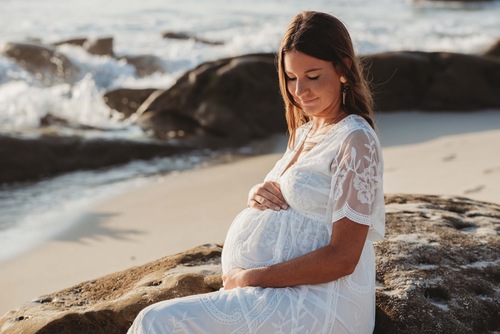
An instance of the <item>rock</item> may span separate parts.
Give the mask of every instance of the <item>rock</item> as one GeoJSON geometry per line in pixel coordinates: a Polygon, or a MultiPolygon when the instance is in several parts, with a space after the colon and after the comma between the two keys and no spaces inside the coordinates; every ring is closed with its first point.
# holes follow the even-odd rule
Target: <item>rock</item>
{"type": "Polygon", "coordinates": [[[53,46],[58,46],[67,44],[69,45],[73,45],[83,47],[83,45],[87,42],[87,38],[74,38],[72,39],[64,40],[52,43],[53,46]]]}
{"type": "Polygon", "coordinates": [[[136,112],[139,107],[156,89],[134,89],[120,88],[108,92],[103,96],[104,102],[112,109],[116,110],[122,114],[127,118],[136,112]]]}
{"type": "MultiPolygon", "coordinates": [[[[182,132],[185,140],[201,147],[208,143],[209,147],[233,146],[274,134],[286,132],[284,108],[278,87],[277,71],[274,62],[274,54],[255,54],[207,62],[186,73],[168,90],[154,92],[138,109],[138,124],[145,130],[152,130],[157,138],[168,139],[167,133],[182,132]]],[[[487,57],[439,52],[434,53],[416,52],[387,52],[362,57],[367,66],[368,75],[373,87],[376,110],[382,111],[403,110],[434,110],[445,111],[476,110],[500,107],[500,96],[497,92],[500,85],[500,63],[487,57]]]]}
{"type": "MultiPolygon", "coordinates": [[[[386,196],[387,212],[387,235],[384,241],[376,243],[377,263],[377,313],[375,333],[436,334],[454,333],[458,334],[491,333],[500,331],[500,291],[498,287],[500,279],[500,241],[498,236],[500,228],[500,205],[475,201],[461,197],[392,194],[386,196]]],[[[11,311],[0,319],[0,333],[54,333],[124,333],[140,310],[153,303],[172,298],[218,290],[221,286],[220,271],[221,245],[206,245],[137,267],[80,284],[62,291],[37,298],[32,303],[11,311]]]]}
{"type": "Polygon", "coordinates": [[[499,39],[485,51],[482,55],[488,57],[494,58],[498,60],[500,60],[500,39],[499,39]]]}
{"type": "MultiPolygon", "coordinates": [[[[173,112],[168,113],[148,113],[144,115],[139,119],[138,124],[143,128],[154,128],[156,136],[162,139],[166,139],[170,142],[174,142],[185,147],[198,148],[211,148],[219,146],[224,146],[224,143],[221,143],[210,134],[205,131],[202,126],[194,120],[181,114],[173,112]]],[[[231,143],[225,143],[226,146],[231,146],[231,143]]]]}
{"type": "Polygon", "coordinates": [[[40,119],[40,128],[45,129],[42,131],[42,135],[47,135],[51,133],[51,129],[55,131],[52,133],[57,133],[62,129],[82,130],[111,131],[110,129],[77,123],[73,121],[70,121],[64,118],[48,113],[40,119]]]}
{"type": "Polygon", "coordinates": [[[372,90],[374,95],[375,109],[384,111],[393,110],[416,109],[421,104],[425,97],[428,86],[434,71],[430,59],[427,54],[415,52],[388,52],[364,57],[363,60],[369,68],[369,77],[372,82],[372,90]]]}
{"type": "Polygon", "coordinates": [[[500,87],[500,62],[482,56],[437,52],[432,53],[418,52],[388,52],[363,57],[371,72],[369,76],[372,80],[376,109],[381,111],[400,110],[437,110],[448,111],[475,110],[493,108],[500,109],[500,95],[498,91],[500,87]]]}
{"type": "Polygon", "coordinates": [[[471,55],[444,53],[439,53],[435,59],[433,59],[436,71],[434,75],[426,96],[426,100],[421,103],[425,110],[465,110],[495,108],[500,108],[500,94],[498,94],[500,87],[500,63],[479,56],[471,55]]]}
{"type": "MultiPolygon", "coordinates": [[[[96,39],[81,38],[77,38],[65,40],[52,43],[53,46],[58,46],[67,44],[81,47],[91,54],[98,55],[105,55],[114,57],[113,44],[113,38],[109,37],[96,39]]],[[[117,57],[118,60],[123,60],[136,68],[136,74],[138,77],[142,77],[157,73],[164,73],[165,71],[164,63],[160,58],[153,55],[137,55],[133,56],[129,55],[124,55],[126,56],[117,57]]]]}
{"type": "Polygon", "coordinates": [[[193,40],[196,42],[215,46],[218,45],[223,45],[226,44],[222,41],[212,41],[196,37],[197,36],[190,35],[185,33],[177,32],[166,32],[162,34],[163,39],[164,38],[174,39],[187,40],[193,40]]]}
{"type": "Polygon", "coordinates": [[[162,60],[158,57],[151,55],[138,55],[134,56],[126,56],[119,58],[125,60],[129,64],[133,65],[136,69],[136,75],[139,77],[144,77],[156,73],[166,73],[165,68],[162,60]]]}
{"type": "Polygon", "coordinates": [[[57,51],[54,47],[45,45],[30,43],[16,43],[10,42],[5,44],[0,53],[14,60],[17,64],[33,74],[39,81],[46,85],[50,85],[54,84],[75,81],[79,73],[79,69],[71,63],[67,57],[57,51]]]}
{"type": "Polygon", "coordinates": [[[184,151],[185,149],[173,146],[167,143],[154,141],[147,142],[127,140],[95,139],[86,139],[75,137],[42,137],[35,139],[25,139],[0,136],[0,184],[30,181],[35,181],[40,179],[78,170],[89,170],[118,165],[135,160],[142,160],[177,154],[184,151]]]}
{"type": "Polygon", "coordinates": [[[110,56],[110,57],[114,56],[113,45],[113,38],[111,37],[105,37],[107,38],[90,39],[86,40],[83,46],[84,49],[91,54],[98,55],[103,55],[110,56]]]}
{"type": "Polygon", "coordinates": [[[82,333],[102,334],[125,333],[139,311],[152,302],[190,295],[215,291],[222,286],[220,266],[221,245],[205,245],[187,251],[183,253],[166,257],[148,264],[106,276],[92,281],[88,281],[62,291],[35,299],[32,303],[10,312],[0,319],[0,333],[50,334],[67,333],[75,334],[82,333]]]}
{"type": "Polygon", "coordinates": [[[374,333],[390,334],[395,333],[415,334],[430,333],[489,333],[500,330],[500,291],[498,287],[500,280],[500,205],[476,201],[461,197],[455,197],[395,194],[386,196],[387,220],[387,235],[385,241],[376,244],[377,262],[377,325],[374,333]]]}
{"type": "MultiPolygon", "coordinates": [[[[150,96],[138,110],[140,115],[139,124],[146,130],[153,129],[159,138],[164,138],[162,130],[167,125],[157,122],[153,123],[143,123],[144,117],[169,120],[169,117],[162,118],[157,115],[166,114],[180,116],[190,119],[201,127],[203,136],[200,142],[210,140],[217,146],[234,146],[251,140],[263,138],[272,134],[286,131],[286,127],[283,104],[279,91],[278,81],[273,54],[255,54],[209,62],[203,64],[185,74],[169,89],[154,96],[150,96]]],[[[186,130],[180,128],[176,130],[186,130]]]]}

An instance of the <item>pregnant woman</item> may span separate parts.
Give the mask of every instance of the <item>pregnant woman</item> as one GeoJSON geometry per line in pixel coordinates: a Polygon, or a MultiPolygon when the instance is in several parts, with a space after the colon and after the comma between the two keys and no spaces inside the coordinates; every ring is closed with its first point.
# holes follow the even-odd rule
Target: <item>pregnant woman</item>
{"type": "Polygon", "coordinates": [[[253,187],[249,194],[248,207],[237,216],[229,229],[222,253],[223,280],[224,288],[217,292],[169,300],[149,306],[138,315],[128,333],[372,333],[375,320],[375,259],[373,242],[384,237],[383,163],[379,141],[374,130],[371,95],[366,83],[359,60],[355,56],[351,39],[344,25],[332,15],[315,12],[302,12],[293,19],[282,41],[278,56],[280,88],[285,102],[290,137],[287,151],[265,178],[264,182],[253,187]]]}

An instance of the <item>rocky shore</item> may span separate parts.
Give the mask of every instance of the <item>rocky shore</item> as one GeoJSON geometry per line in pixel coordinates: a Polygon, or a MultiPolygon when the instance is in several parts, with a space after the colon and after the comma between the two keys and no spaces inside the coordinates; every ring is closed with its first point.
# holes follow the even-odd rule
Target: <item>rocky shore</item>
{"type": "MultiPolygon", "coordinates": [[[[181,76],[171,88],[165,90],[120,88],[104,93],[102,98],[110,108],[122,114],[124,118],[133,117],[142,129],[152,134],[150,141],[114,140],[93,140],[55,135],[42,129],[53,127],[79,127],[49,114],[42,119],[40,137],[28,139],[1,136],[0,184],[35,180],[81,169],[91,169],[120,164],[135,159],[149,159],[202,148],[214,149],[240,146],[250,141],[262,139],[276,133],[285,133],[286,129],[282,100],[279,93],[274,54],[252,54],[203,63],[181,76]],[[30,155],[18,153],[27,147],[30,155]]],[[[500,109],[500,66],[497,44],[483,54],[471,55],[440,52],[390,52],[362,56],[373,88],[377,112],[387,112],[397,110],[445,111],[459,111],[470,112],[483,109],[500,109]]],[[[0,53],[39,78],[41,84],[74,83],[85,74],[57,49],[56,45],[69,44],[80,46],[88,53],[115,57],[112,37],[93,40],[84,38],[58,42],[51,45],[40,43],[7,43],[0,53]]],[[[119,57],[135,67],[138,76],[164,71],[159,62],[149,55],[119,57]]],[[[168,38],[191,38],[183,35],[168,38]]]]}
{"type": "MultiPolygon", "coordinates": [[[[499,283],[500,240],[499,236],[500,216],[500,205],[475,201],[461,197],[392,194],[386,196],[387,214],[387,234],[385,240],[376,244],[377,262],[377,313],[375,333],[393,334],[432,333],[490,333],[500,330],[500,293],[497,288],[499,283]]],[[[218,290],[221,286],[220,271],[220,257],[222,246],[217,244],[202,246],[140,266],[82,283],[64,290],[36,298],[33,302],[10,312],[0,318],[0,333],[52,333],[125,333],[137,313],[146,306],[162,300],[218,290]]]]}

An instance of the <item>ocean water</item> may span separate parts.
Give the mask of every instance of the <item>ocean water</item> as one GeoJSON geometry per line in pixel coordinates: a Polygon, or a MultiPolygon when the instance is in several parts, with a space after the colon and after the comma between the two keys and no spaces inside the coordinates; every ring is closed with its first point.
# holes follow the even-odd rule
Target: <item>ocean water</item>
{"type": "MultiPolygon", "coordinates": [[[[113,37],[116,56],[153,55],[161,60],[165,72],[143,77],[137,76],[133,67],[113,57],[89,55],[79,47],[64,45],[57,48],[80,69],[82,74],[76,81],[47,86],[34,75],[24,70],[11,59],[0,55],[0,134],[35,137],[40,129],[40,120],[49,113],[67,120],[72,124],[92,126],[100,130],[85,131],[63,128],[56,130],[63,134],[73,134],[81,136],[133,138],[141,139],[148,136],[129,120],[123,120],[106,106],[101,97],[106,91],[120,87],[135,88],[168,88],[184,72],[205,61],[255,52],[274,52],[288,23],[297,12],[304,10],[317,10],[334,14],[344,22],[350,31],[359,54],[399,50],[445,51],[469,53],[480,53],[500,38],[500,1],[466,5],[455,3],[436,3],[414,0],[291,0],[287,1],[269,0],[185,0],[181,1],[159,0],[107,0],[0,0],[0,49],[8,42],[38,41],[49,43],[78,37],[94,38],[113,37]],[[185,32],[207,40],[224,41],[223,45],[207,45],[188,40],[162,39],[162,32],[185,32]]],[[[27,186],[5,187],[0,189],[0,261],[11,257],[26,248],[18,245],[32,245],[71,225],[74,216],[96,201],[129,188],[151,182],[162,173],[186,169],[213,162],[230,160],[225,152],[206,152],[193,155],[161,159],[102,171],[73,173],[27,186]]]]}

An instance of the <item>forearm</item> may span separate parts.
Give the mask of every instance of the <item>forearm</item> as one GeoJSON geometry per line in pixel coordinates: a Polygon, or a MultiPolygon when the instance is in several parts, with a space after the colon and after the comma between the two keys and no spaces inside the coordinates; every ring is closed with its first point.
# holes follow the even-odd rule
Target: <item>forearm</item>
{"type": "Polygon", "coordinates": [[[247,270],[242,278],[241,286],[275,287],[275,288],[311,284],[317,284],[329,282],[350,274],[351,274],[356,264],[332,245],[328,245],[312,252],[288,261],[267,267],[247,270]]]}
{"type": "Polygon", "coordinates": [[[271,266],[257,269],[253,269],[245,271],[242,276],[246,281],[241,286],[284,287],[308,284],[316,284],[329,282],[350,274],[354,271],[363,250],[369,227],[365,225],[358,224],[346,218],[343,218],[333,224],[332,234],[330,243],[326,246],[304,255],[288,261],[271,266]]]}
{"type": "Polygon", "coordinates": [[[333,224],[331,240],[328,245],[311,252],[288,261],[267,267],[244,270],[240,268],[235,268],[223,276],[225,288],[230,289],[237,287],[255,286],[264,287],[287,287],[299,285],[318,284],[332,281],[352,273],[358,262],[364,247],[369,227],[352,221],[347,218],[343,218],[333,224]]]}

